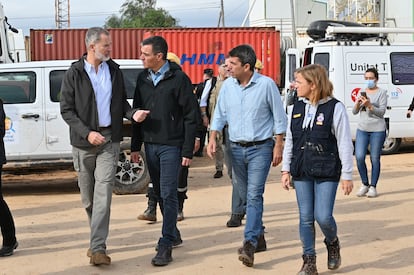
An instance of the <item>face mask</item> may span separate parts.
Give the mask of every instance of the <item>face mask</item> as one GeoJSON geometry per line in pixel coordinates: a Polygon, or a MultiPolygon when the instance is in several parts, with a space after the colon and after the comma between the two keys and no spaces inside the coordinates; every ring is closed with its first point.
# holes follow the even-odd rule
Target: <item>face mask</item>
{"type": "Polygon", "coordinates": [[[375,87],[376,83],[375,85],[375,80],[369,79],[370,80],[366,80],[366,82],[367,88],[371,89],[375,87]]]}

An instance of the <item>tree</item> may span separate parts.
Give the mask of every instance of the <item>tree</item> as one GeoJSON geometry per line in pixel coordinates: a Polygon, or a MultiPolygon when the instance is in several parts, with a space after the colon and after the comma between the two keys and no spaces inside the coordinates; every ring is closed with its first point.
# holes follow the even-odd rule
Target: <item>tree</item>
{"type": "Polygon", "coordinates": [[[155,8],[156,0],[126,0],[122,5],[120,11],[121,17],[113,15],[106,20],[105,25],[106,28],[128,28],[151,27],[173,27],[177,26],[178,20],[173,17],[165,10],[161,8],[155,8]]]}

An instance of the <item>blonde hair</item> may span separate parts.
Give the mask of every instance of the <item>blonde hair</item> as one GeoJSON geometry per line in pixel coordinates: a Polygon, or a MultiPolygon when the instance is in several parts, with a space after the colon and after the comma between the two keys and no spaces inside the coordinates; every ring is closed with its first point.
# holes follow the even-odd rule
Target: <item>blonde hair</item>
{"type": "Polygon", "coordinates": [[[328,74],[326,70],[322,65],[316,64],[311,64],[297,69],[295,72],[302,75],[302,76],[309,84],[314,84],[316,90],[313,90],[309,99],[312,104],[315,105],[322,99],[333,96],[333,85],[329,79],[328,74]]]}

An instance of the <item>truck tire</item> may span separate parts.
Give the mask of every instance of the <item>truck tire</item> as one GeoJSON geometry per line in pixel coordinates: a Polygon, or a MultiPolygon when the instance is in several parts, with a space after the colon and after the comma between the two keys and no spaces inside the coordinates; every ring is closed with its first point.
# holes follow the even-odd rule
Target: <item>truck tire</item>
{"type": "Polygon", "coordinates": [[[382,154],[384,155],[388,155],[396,153],[399,149],[401,144],[401,138],[389,138],[387,137],[384,142],[384,144],[382,150],[382,154]]]}
{"type": "Polygon", "coordinates": [[[146,164],[145,152],[143,151],[140,152],[141,157],[141,161],[138,163],[132,163],[130,160],[130,141],[121,144],[121,149],[117,166],[114,185],[113,192],[118,195],[129,194],[135,194],[146,193],[148,185],[150,178],[146,164]]]}

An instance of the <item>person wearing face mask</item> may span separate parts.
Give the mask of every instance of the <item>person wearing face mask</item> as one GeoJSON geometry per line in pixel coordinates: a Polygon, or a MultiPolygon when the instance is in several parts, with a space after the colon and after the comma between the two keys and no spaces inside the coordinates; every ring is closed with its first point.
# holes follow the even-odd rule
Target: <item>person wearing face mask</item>
{"type": "Polygon", "coordinates": [[[378,193],[376,188],[380,173],[380,158],[382,149],[386,136],[386,125],[384,117],[387,105],[387,91],[377,86],[378,78],[378,71],[374,68],[368,68],[364,75],[366,83],[366,88],[357,99],[352,111],[354,115],[359,114],[359,119],[355,143],[355,154],[358,170],[361,178],[362,184],[356,195],[359,197],[366,196],[370,198],[377,197],[378,193]],[[367,152],[369,146],[371,166],[371,180],[369,181],[365,159],[367,152]]]}

